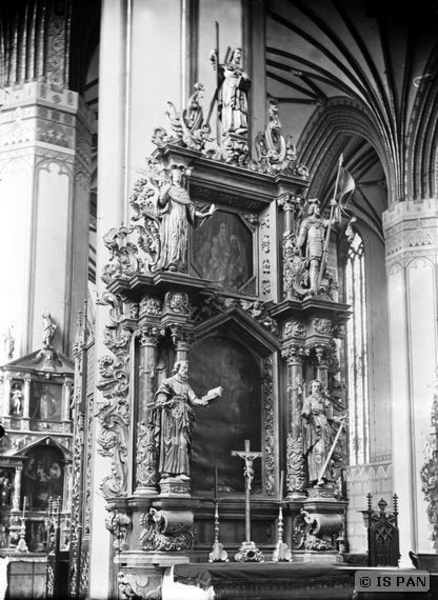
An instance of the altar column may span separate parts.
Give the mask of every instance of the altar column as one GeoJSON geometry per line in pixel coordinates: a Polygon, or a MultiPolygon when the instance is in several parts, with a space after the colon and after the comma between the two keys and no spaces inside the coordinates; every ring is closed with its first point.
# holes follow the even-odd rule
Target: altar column
{"type": "Polygon", "coordinates": [[[30,417],[30,408],[31,386],[31,378],[27,376],[24,380],[23,404],[23,418],[25,419],[29,419],[30,417]]]}
{"type": "Polygon", "coordinates": [[[72,381],[66,380],[63,385],[62,402],[62,409],[61,407],[62,413],[62,421],[70,421],[70,411],[71,395],[71,391],[73,383],[72,381]]]}
{"type": "MultiPolygon", "coordinates": [[[[287,420],[286,455],[287,459],[286,482],[286,490],[288,499],[304,498],[303,491],[305,482],[304,475],[304,463],[302,450],[300,409],[301,407],[302,397],[303,376],[302,372],[303,368],[304,346],[294,344],[285,348],[282,352],[282,357],[286,359],[287,369],[287,387],[286,391],[287,401],[287,420]]],[[[297,323],[291,323],[292,328],[301,325],[297,323]]]]}
{"type": "Polygon", "coordinates": [[[156,324],[142,323],[140,338],[140,370],[138,390],[138,405],[136,451],[136,484],[135,495],[143,496],[158,495],[157,484],[156,459],[153,435],[150,426],[150,414],[153,409],[154,395],[155,391],[154,380],[156,376],[156,349],[159,333],[159,328],[156,324]]]}
{"type": "Polygon", "coordinates": [[[427,504],[422,493],[421,468],[425,461],[424,447],[430,431],[434,381],[436,377],[437,359],[437,256],[438,208],[435,200],[424,200],[423,202],[405,201],[396,205],[383,214],[383,224],[386,242],[386,262],[388,285],[388,299],[392,424],[392,440],[394,492],[398,495],[400,538],[401,566],[411,565],[407,552],[429,553],[434,551],[430,538],[431,528],[427,515],[427,504]]]}
{"type": "Polygon", "coordinates": [[[20,508],[19,506],[20,504],[21,486],[22,466],[15,466],[14,487],[13,505],[12,512],[19,512],[20,508]]]}
{"type": "Polygon", "coordinates": [[[295,244],[294,240],[295,234],[295,214],[302,201],[300,197],[290,193],[286,192],[280,195],[277,200],[278,206],[283,210],[284,216],[282,242],[281,246],[282,256],[282,291],[283,297],[288,299],[296,296],[293,287],[293,277],[294,268],[293,263],[295,256],[295,244]]]}
{"type": "Polygon", "coordinates": [[[320,381],[323,388],[327,389],[328,385],[328,372],[327,349],[328,351],[327,345],[323,344],[318,344],[314,347],[316,359],[316,369],[317,373],[316,378],[320,381]]]}

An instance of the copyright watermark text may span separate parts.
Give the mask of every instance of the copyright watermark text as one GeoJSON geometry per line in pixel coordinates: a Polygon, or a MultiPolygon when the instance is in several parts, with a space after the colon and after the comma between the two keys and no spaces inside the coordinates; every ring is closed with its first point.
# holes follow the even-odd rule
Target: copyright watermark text
{"type": "Polygon", "coordinates": [[[386,569],[381,571],[377,570],[360,570],[355,573],[355,588],[357,592],[428,592],[430,588],[430,573],[426,571],[403,569],[391,571],[386,569]]]}

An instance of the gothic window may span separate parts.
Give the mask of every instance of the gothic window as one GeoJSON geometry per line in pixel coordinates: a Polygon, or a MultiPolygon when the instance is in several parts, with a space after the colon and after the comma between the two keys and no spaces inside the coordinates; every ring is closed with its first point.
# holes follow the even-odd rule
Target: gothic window
{"type": "Polygon", "coordinates": [[[348,395],[349,427],[349,449],[350,465],[366,464],[369,460],[369,412],[368,379],[367,336],[365,263],[363,241],[359,234],[355,232],[347,253],[345,273],[345,290],[346,302],[351,305],[352,314],[347,324],[346,355],[346,376],[348,395]]]}

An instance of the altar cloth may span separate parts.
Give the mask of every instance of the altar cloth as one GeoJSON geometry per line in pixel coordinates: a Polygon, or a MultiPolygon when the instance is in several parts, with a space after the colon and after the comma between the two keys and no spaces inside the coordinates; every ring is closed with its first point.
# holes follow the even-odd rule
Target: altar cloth
{"type": "Polygon", "coordinates": [[[234,600],[290,600],[294,598],[301,600],[352,600],[354,596],[354,569],[344,568],[329,563],[239,563],[232,562],[228,563],[186,563],[175,565],[173,569],[174,582],[182,589],[186,586],[194,592],[194,597],[201,599],[234,600]]]}
{"type": "Polygon", "coordinates": [[[247,563],[232,562],[228,563],[183,563],[174,566],[174,579],[179,582],[206,588],[216,582],[231,580],[256,580],[284,579],[308,577],[325,577],[340,576],[340,570],[332,564],[325,563],[321,564],[309,563],[286,563],[282,562],[256,563],[247,563]]]}

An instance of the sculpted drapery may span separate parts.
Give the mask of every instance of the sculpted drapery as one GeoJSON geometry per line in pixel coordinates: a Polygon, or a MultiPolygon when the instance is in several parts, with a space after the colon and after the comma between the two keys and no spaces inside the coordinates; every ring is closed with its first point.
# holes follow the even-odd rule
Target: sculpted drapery
{"type": "Polygon", "coordinates": [[[171,171],[171,182],[165,185],[160,192],[158,200],[157,210],[160,224],[161,253],[157,265],[158,269],[182,272],[187,272],[188,226],[196,227],[213,214],[216,206],[212,205],[206,214],[197,210],[182,182],[185,169],[182,165],[173,165],[171,171]]]}
{"type": "Polygon", "coordinates": [[[307,461],[309,483],[314,483],[323,479],[332,480],[330,465],[328,465],[323,474],[321,471],[329,453],[333,440],[331,421],[333,421],[333,410],[328,400],[321,395],[321,384],[319,380],[314,380],[310,382],[310,395],[305,398],[301,414],[302,424],[303,453],[307,461]]]}
{"type": "Polygon", "coordinates": [[[158,455],[158,469],[161,479],[168,477],[176,477],[182,480],[189,479],[190,473],[190,457],[192,445],[192,427],[196,417],[193,406],[206,406],[212,399],[216,399],[221,394],[198,398],[188,381],[188,361],[176,361],[174,368],[174,375],[164,380],[159,387],[156,393],[156,399],[154,419],[155,445],[158,455]]]}

